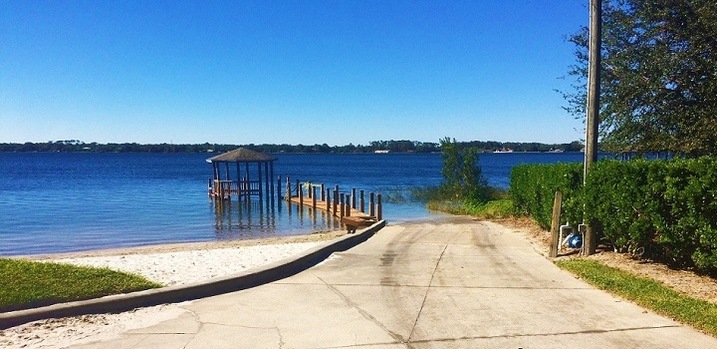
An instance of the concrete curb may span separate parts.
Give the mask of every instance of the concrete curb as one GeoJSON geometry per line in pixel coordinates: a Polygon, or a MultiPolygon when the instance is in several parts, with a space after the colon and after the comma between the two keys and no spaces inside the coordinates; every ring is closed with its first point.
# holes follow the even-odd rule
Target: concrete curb
{"type": "Polygon", "coordinates": [[[337,239],[309,250],[300,255],[291,257],[266,265],[228,276],[214,278],[201,282],[172,286],[104,297],[93,299],[56,304],[48,306],[2,313],[0,315],[0,330],[30,322],[43,319],[76,316],[88,314],[115,313],[126,311],[137,308],[169,303],[174,303],[197,299],[246,289],[285,278],[307,269],[328,258],[332,253],[349,249],[365,241],[386,225],[386,221],[382,220],[364,229],[337,239]]]}

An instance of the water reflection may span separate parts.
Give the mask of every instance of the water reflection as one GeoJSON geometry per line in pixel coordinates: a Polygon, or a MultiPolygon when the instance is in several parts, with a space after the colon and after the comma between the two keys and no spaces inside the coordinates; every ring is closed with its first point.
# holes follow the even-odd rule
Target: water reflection
{"type": "Polygon", "coordinates": [[[283,201],[279,201],[274,205],[265,201],[254,200],[250,201],[225,201],[211,200],[210,205],[216,218],[214,226],[216,238],[222,240],[246,239],[276,236],[305,234],[316,231],[323,231],[341,229],[340,222],[325,211],[283,201]]]}

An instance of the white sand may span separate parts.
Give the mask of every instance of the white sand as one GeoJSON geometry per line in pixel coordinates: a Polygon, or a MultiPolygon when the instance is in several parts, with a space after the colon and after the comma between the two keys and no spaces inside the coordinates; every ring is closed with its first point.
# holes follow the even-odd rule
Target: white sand
{"type": "Polygon", "coordinates": [[[50,261],[86,266],[104,267],[142,275],[148,279],[168,286],[193,282],[240,272],[253,267],[271,263],[299,253],[317,246],[321,242],[304,242],[270,245],[260,245],[230,248],[196,250],[127,255],[114,255],[55,259],[50,261]]]}
{"type": "MultiPolygon", "coordinates": [[[[194,244],[163,246],[114,252],[109,251],[58,258],[52,256],[41,258],[49,261],[91,266],[107,267],[118,270],[140,274],[150,279],[166,285],[182,284],[240,272],[244,270],[273,262],[302,252],[325,242],[321,241],[338,236],[334,234],[328,234],[288,243],[282,240],[271,240],[271,244],[227,247],[215,248],[226,244],[194,244]]],[[[0,331],[0,348],[64,348],[68,346],[111,339],[128,330],[150,326],[176,317],[185,312],[181,303],[155,306],[117,314],[88,315],[69,318],[42,320],[0,331]]]]}

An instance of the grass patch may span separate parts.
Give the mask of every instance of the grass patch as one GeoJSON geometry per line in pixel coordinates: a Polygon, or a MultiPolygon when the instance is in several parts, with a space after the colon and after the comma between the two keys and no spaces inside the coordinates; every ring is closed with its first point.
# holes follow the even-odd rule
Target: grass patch
{"type": "Polygon", "coordinates": [[[557,261],[556,265],[577,275],[587,282],[598,288],[617,295],[664,316],[666,316],[699,329],[717,338],[717,304],[693,298],[680,293],[654,280],[634,275],[630,273],[613,268],[592,260],[577,259],[557,261]]]}
{"type": "Polygon", "coordinates": [[[428,202],[428,208],[432,210],[450,213],[453,214],[468,215],[483,219],[502,219],[512,217],[514,216],[514,208],[513,203],[510,199],[505,198],[501,199],[493,200],[483,203],[479,203],[467,201],[448,201],[444,200],[440,201],[436,200],[428,202]]]}
{"type": "Polygon", "coordinates": [[[16,259],[0,258],[0,277],[3,281],[0,285],[0,312],[37,307],[63,302],[94,298],[114,294],[124,293],[153,288],[161,287],[162,285],[148,280],[141,276],[115,271],[108,268],[95,268],[75,266],[66,264],[38,262],[16,259]]]}

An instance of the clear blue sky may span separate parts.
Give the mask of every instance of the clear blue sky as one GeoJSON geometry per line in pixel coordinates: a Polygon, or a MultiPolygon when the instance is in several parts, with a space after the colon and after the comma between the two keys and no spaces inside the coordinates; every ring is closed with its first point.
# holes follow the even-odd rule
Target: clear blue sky
{"type": "Polygon", "coordinates": [[[86,142],[191,143],[215,143],[366,144],[373,140],[403,139],[435,142],[446,135],[462,141],[473,140],[567,142],[583,138],[583,125],[562,110],[563,100],[553,89],[568,89],[570,80],[560,79],[574,60],[573,46],[564,39],[588,22],[587,0],[552,0],[394,1],[385,0],[333,1],[69,1],[1,0],[0,5],[0,142],[42,142],[75,138],[86,142]]]}

